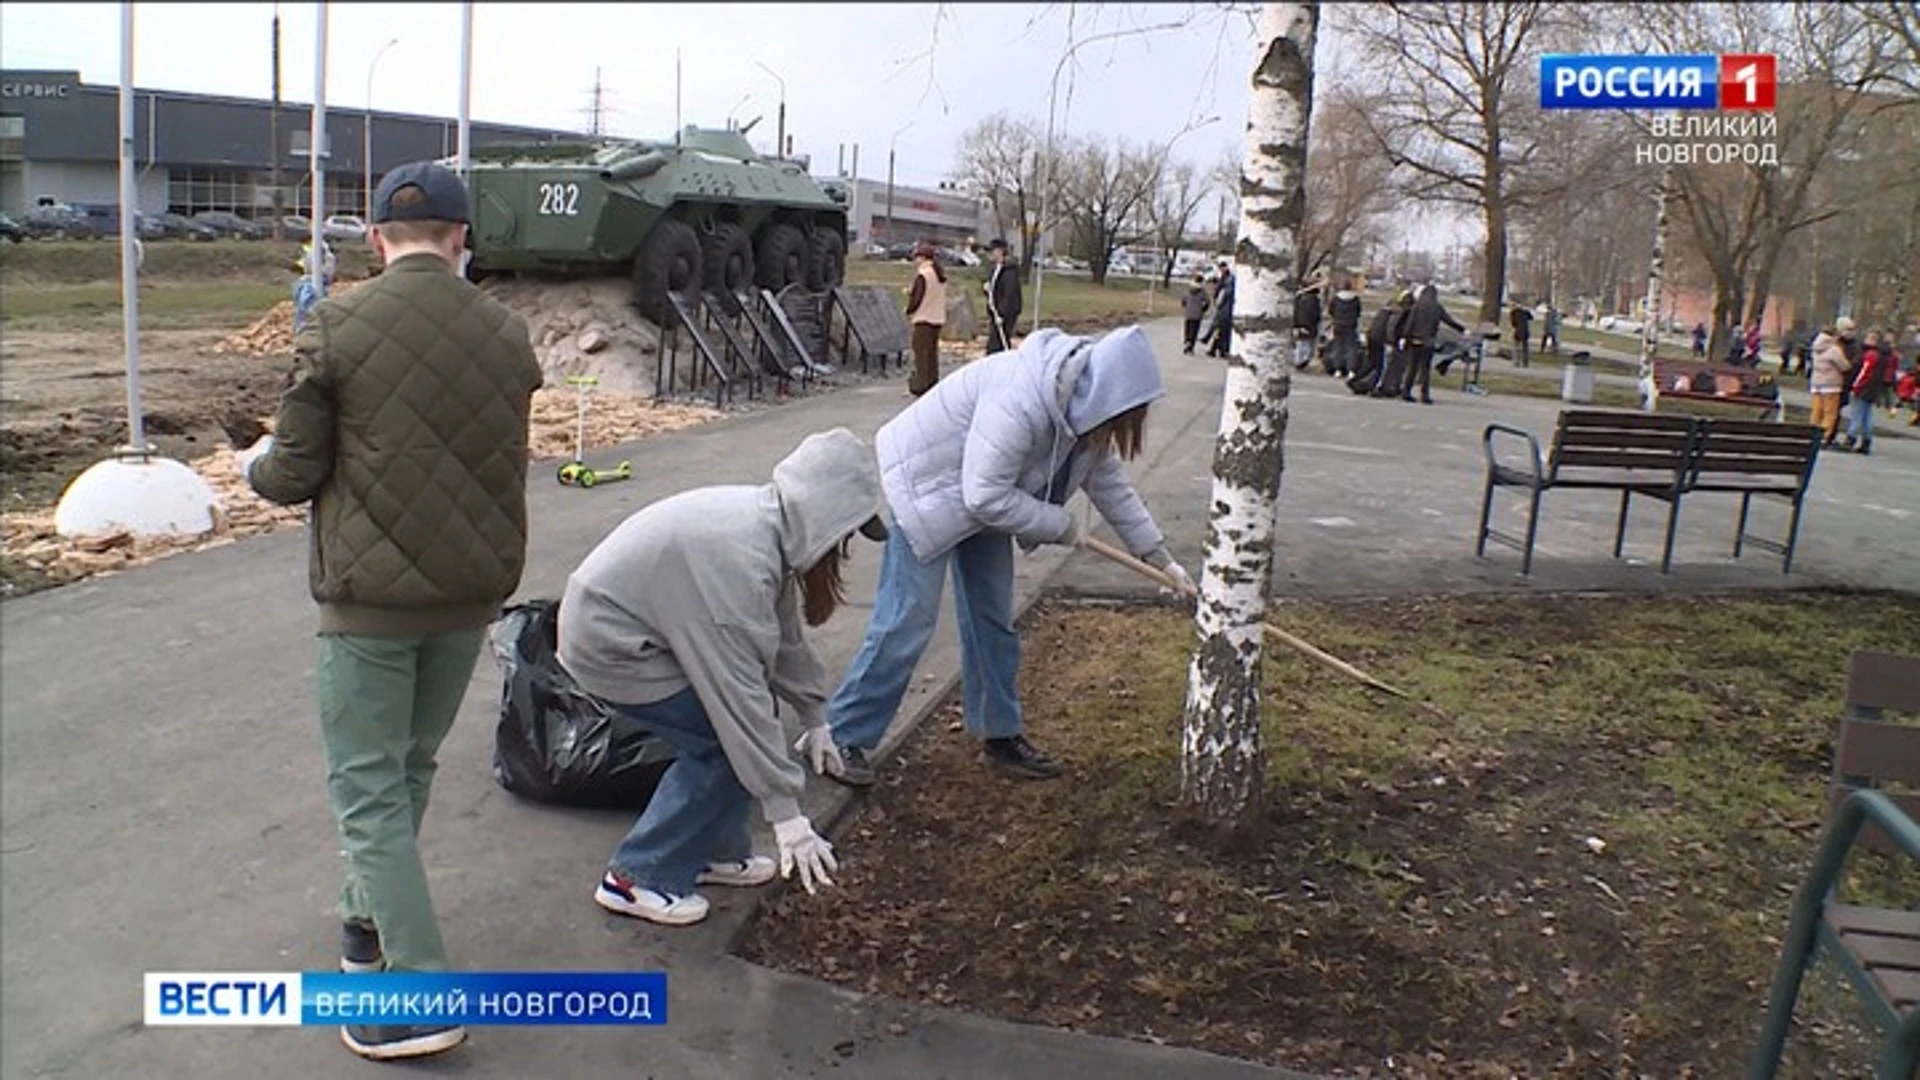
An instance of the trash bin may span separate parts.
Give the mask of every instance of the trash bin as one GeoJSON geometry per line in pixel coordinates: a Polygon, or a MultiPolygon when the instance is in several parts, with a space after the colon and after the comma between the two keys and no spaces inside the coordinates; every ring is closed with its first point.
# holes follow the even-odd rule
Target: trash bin
{"type": "Polygon", "coordinates": [[[1591,403],[1593,399],[1594,377],[1590,351],[1579,351],[1572,354],[1563,370],[1562,400],[1567,402],[1584,404],[1591,403]]]}

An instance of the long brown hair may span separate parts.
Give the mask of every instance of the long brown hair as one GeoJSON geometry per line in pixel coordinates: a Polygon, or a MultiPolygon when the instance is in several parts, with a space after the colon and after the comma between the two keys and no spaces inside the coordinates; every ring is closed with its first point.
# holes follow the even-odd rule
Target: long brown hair
{"type": "Polygon", "coordinates": [[[1139,454],[1143,446],[1144,422],[1148,408],[1148,404],[1141,404],[1102,423],[1082,437],[1081,444],[1089,453],[1099,453],[1110,447],[1124,460],[1131,460],[1139,454]]]}
{"type": "Polygon", "coordinates": [[[845,599],[845,587],[842,577],[842,564],[849,553],[852,540],[850,535],[812,566],[799,574],[805,621],[808,626],[819,626],[830,618],[845,599]]]}

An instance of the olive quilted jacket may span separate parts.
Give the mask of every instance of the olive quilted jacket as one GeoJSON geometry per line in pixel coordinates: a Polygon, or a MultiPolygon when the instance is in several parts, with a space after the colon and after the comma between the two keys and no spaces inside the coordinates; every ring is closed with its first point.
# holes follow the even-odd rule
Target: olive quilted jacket
{"type": "Polygon", "coordinates": [[[526,490],[530,401],[543,379],[523,320],[427,253],[400,257],[375,280],[317,307],[295,344],[295,370],[280,403],[272,449],[252,464],[248,478],[259,495],[279,504],[310,501],[310,585],[321,610],[321,631],[405,637],[484,626],[520,584],[527,540],[526,490]]]}

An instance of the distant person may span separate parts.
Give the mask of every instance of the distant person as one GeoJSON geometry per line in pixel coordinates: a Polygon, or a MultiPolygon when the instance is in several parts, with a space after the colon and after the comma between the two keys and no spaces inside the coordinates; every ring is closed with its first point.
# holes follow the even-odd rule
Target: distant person
{"type": "Polygon", "coordinates": [[[1860,362],[1849,387],[1851,398],[1847,425],[1846,448],[1863,455],[1871,453],[1873,412],[1882,399],[1885,389],[1885,377],[1882,365],[1889,358],[1882,345],[1886,333],[1875,329],[1867,334],[1860,362]]]}
{"type": "Polygon", "coordinates": [[[313,279],[315,250],[310,241],[303,245],[295,269],[301,275],[293,285],[294,317],[295,334],[303,329],[314,306],[329,293],[337,270],[337,260],[329,245],[321,244],[321,277],[317,287],[313,279]]]}
{"type": "Polygon", "coordinates": [[[668,926],[697,924],[710,912],[699,885],[751,888],[796,871],[808,892],[829,884],[838,862],[800,807],[808,773],[789,748],[800,749],[822,774],[841,769],[824,717],[831,678],[806,630],[823,624],[844,601],[844,572],[856,534],[884,540],[880,479],[872,449],[846,428],[809,435],[773,469],[770,483],[704,486],[659,499],[626,518],[572,571],[558,610],[558,661],[581,688],[674,748],[676,755],[644,809],[610,857],[593,898],[607,910],[668,926]],[[779,860],[752,854],[748,811],[756,803],[774,834],[779,860]]]}
{"type": "Polygon", "coordinates": [[[1184,341],[1183,354],[1192,356],[1201,330],[1202,323],[1212,304],[1204,278],[1200,274],[1196,274],[1182,301],[1184,326],[1184,341]]]}
{"type": "Polygon", "coordinates": [[[1293,304],[1292,327],[1294,342],[1293,367],[1303,372],[1312,361],[1318,340],[1322,316],[1321,282],[1317,279],[1310,282],[1296,294],[1293,304]]]}
{"type": "MultiPolygon", "coordinates": [[[[341,967],[348,971],[440,971],[448,964],[418,845],[438,752],[459,711],[489,625],[521,582],[527,546],[527,484],[530,399],[543,380],[523,319],[455,273],[469,220],[468,190],[456,173],[430,161],[388,171],[375,193],[369,238],[386,271],[349,295],[319,303],[295,343],[295,372],[279,403],[275,429],[239,455],[251,488],[276,505],[310,504],[310,589],[320,608],[317,689],[329,794],[346,860],[341,967]]],[[[447,1050],[466,1038],[461,1027],[403,1025],[343,1027],[342,1039],[355,1054],[376,1059],[415,1057],[447,1050]]]]}
{"type": "Polygon", "coordinates": [[[1843,318],[1837,321],[1835,329],[1817,334],[1812,345],[1812,365],[1810,379],[1810,422],[1823,432],[1825,446],[1832,447],[1837,439],[1838,426],[1848,370],[1848,361],[1838,335],[1838,323],[1851,323],[1843,318]]]}
{"type": "Polygon", "coordinates": [[[1550,302],[1543,322],[1542,351],[1557,355],[1560,344],[1561,313],[1557,307],[1550,302]]]}
{"type": "Polygon", "coordinates": [[[828,706],[828,719],[845,768],[834,778],[855,787],[876,781],[869,758],[892,725],[918,665],[939,626],[943,594],[952,580],[961,654],[965,728],[981,745],[984,762],[1022,778],[1059,777],[1062,768],[1027,739],[1017,684],[1021,641],[1013,601],[1016,544],[1079,546],[1086,528],[1066,506],[1082,489],[1128,551],[1164,571],[1191,593],[1192,581],[1168,553],[1165,538],[1127,474],[1125,463],[1140,454],[1149,407],[1166,393],[1146,332],[1129,325],[1092,340],[1048,328],[1027,336],[1018,349],[969,364],[880,428],[875,442],[891,524],[865,638],[828,706]]]}
{"type": "Polygon", "coordinates": [[[1371,395],[1380,385],[1386,368],[1388,351],[1391,346],[1390,327],[1399,313],[1395,301],[1388,301],[1379,308],[1369,325],[1359,369],[1348,381],[1349,388],[1354,394],[1371,395]]]}
{"type": "Polygon", "coordinates": [[[1414,302],[1412,290],[1403,288],[1396,296],[1387,319],[1384,356],[1385,363],[1370,394],[1375,397],[1399,397],[1406,382],[1408,351],[1406,344],[1406,331],[1414,302]]]}
{"type": "Polygon", "coordinates": [[[988,246],[991,268],[985,287],[988,302],[989,320],[987,354],[993,354],[1011,348],[1011,338],[1016,332],[1023,305],[1019,268],[1009,260],[1008,245],[1004,239],[996,238],[988,246]]]}
{"type": "Polygon", "coordinates": [[[1214,329],[1212,341],[1207,355],[1218,358],[1227,358],[1231,354],[1236,282],[1230,263],[1223,258],[1218,265],[1218,279],[1215,286],[1214,305],[1214,329]]]}
{"type": "Polygon", "coordinates": [[[1708,342],[1708,330],[1703,322],[1697,322],[1692,332],[1692,354],[1695,359],[1705,358],[1708,342]]]}
{"type": "Polygon", "coordinates": [[[916,269],[906,304],[906,314],[911,327],[911,344],[915,367],[909,382],[908,393],[915,398],[925,394],[939,380],[939,344],[946,311],[946,275],[931,244],[921,243],[914,250],[916,269]]]}
{"type": "Polygon", "coordinates": [[[1359,325],[1362,314],[1362,301],[1358,291],[1359,283],[1356,279],[1336,292],[1328,305],[1328,316],[1331,332],[1325,355],[1327,374],[1344,378],[1352,375],[1359,365],[1359,325]]]}
{"type": "Polygon", "coordinates": [[[1407,371],[1400,395],[1403,401],[1412,402],[1414,384],[1418,381],[1421,404],[1433,404],[1430,389],[1432,363],[1440,326],[1445,325],[1464,335],[1466,328],[1447,312],[1438,299],[1437,288],[1430,283],[1423,287],[1408,314],[1402,336],[1405,340],[1408,357],[1407,371]]]}
{"type": "Polygon", "coordinates": [[[1757,367],[1762,357],[1763,337],[1761,324],[1757,320],[1747,328],[1744,340],[1744,363],[1748,366],[1757,367]]]}
{"type": "Polygon", "coordinates": [[[1795,374],[1798,370],[1798,361],[1805,341],[1808,335],[1808,330],[1804,319],[1796,319],[1791,326],[1781,342],[1781,366],[1782,374],[1795,374]]]}
{"type": "Polygon", "coordinates": [[[1531,310],[1522,305],[1515,303],[1510,311],[1510,324],[1513,332],[1515,345],[1515,360],[1519,368],[1526,368],[1530,366],[1530,332],[1533,316],[1531,310]]]}

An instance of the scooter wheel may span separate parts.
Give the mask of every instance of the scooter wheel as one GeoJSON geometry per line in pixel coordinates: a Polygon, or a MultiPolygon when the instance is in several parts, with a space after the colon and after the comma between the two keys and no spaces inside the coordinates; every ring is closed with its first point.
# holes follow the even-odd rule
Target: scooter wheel
{"type": "Polygon", "coordinates": [[[576,462],[567,462],[558,467],[557,474],[558,482],[564,486],[571,486],[579,480],[582,472],[582,466],[576,462]]]}
{"type": "Polygon", "coordinates": [[[584,488],[591,488],[597,483],[598,477],[595,471],[589,468],[582,468],[579,473],[577,479],[578,484],[584,488]]]}
{"type": "Polygon", "coordinates": [[[627,461],[622,461],[615,472],[616,477],[622,479],[627,479],[632,477],[633,473],[631,463],[627,461]]]}

